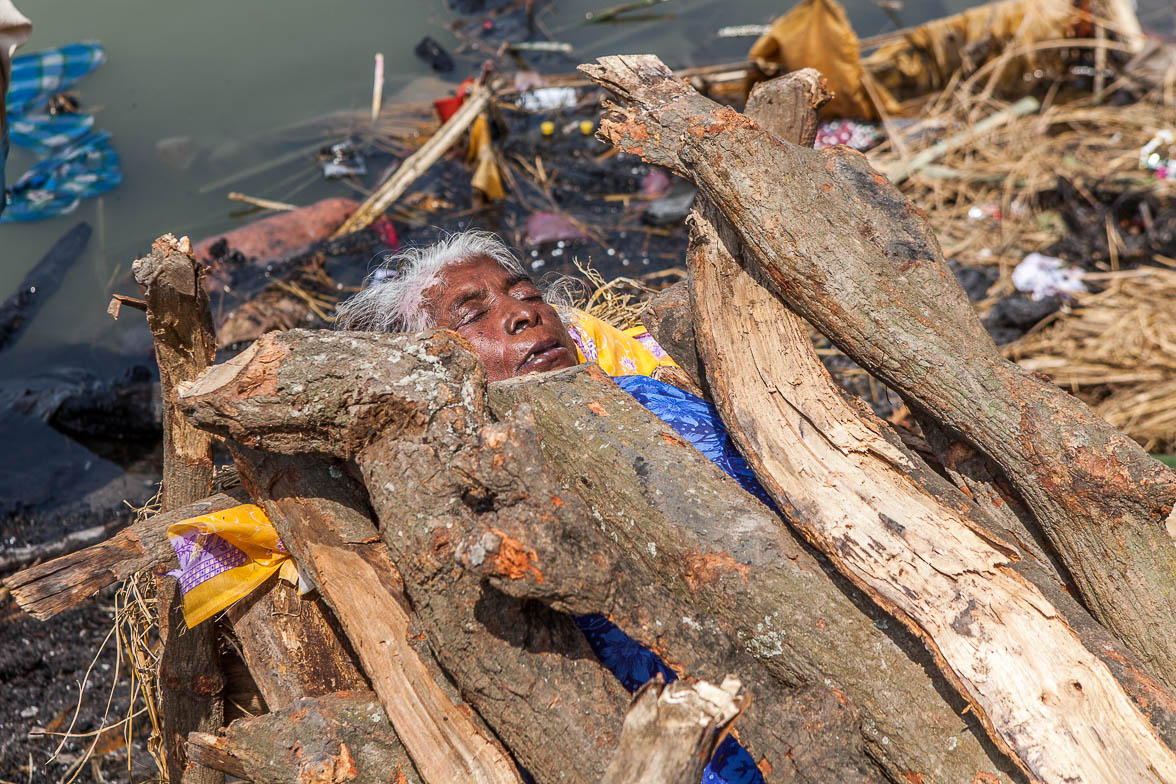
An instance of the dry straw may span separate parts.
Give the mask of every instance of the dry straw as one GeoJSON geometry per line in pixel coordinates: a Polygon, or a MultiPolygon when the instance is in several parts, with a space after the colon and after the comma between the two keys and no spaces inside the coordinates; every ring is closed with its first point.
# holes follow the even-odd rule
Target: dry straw
{"type": "Polygon", "coordinates": [[[1071,309],[1005,349],[1007,354],[1028,369],[1043,373],[1087,402],[1113,426],[1131,435],[1150,451],[1172,452],[1176,447],[1176,269],[1145,268],[1111,275],[1107,287],[1100,293],[1079,295],[1071,309]]]}

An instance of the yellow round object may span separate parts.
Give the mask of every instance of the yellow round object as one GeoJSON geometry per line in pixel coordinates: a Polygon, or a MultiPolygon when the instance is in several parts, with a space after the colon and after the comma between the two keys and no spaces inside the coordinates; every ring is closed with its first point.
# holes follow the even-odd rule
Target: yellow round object
{"type": "Polygon", "coordinates": [[[594,130],[594,123],[588,119],[580,122],[579,128],[582,135],[587,136],[592,134],[594,130]]]}
{"type": "Polygon", "coordinates": [[[544,121],[540,126],[541,133],[545,136],[550,136],[554,134],[555,130],[555,124],[551,121],[544,121]]]}

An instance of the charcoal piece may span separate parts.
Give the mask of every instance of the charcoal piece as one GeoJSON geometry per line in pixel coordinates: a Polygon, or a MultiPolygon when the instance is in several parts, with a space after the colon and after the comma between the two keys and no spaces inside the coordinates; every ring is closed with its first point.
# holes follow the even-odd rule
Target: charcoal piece
{"type": "Polygon", "coordinates": [[[1004,345],[1021,337],[1036,324],[1059,309],[1062,302],[1061,298],[1054,296],[1035,301],[1023,294],[1013,294],[996,302],[983,321],[983,325],[998,345],[1004,345]]]}

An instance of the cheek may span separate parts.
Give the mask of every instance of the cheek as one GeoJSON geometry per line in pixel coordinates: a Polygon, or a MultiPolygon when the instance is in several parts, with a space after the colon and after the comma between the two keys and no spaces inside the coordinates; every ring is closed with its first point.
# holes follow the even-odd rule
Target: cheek
{"type": "Polygon", "coordinates": [[[482,360],[491,376],[505,364],[505,342],[490,331],[485,329],[467,328],[458,332],[472,344],[475,351],[482,360]]]}

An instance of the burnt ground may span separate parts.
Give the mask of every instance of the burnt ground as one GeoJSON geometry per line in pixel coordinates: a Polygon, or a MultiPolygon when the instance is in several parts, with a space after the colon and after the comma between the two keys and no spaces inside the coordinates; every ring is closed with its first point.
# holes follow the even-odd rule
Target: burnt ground
{"type": "MultiPolygon", "coordinates": [[[[0,747],[0,782],[57,782],[68,775],[94,736],[68,740],[53,760],[48,760],[62,738],[53,736],[31,737],[31,731],[66,732],[78,706],[79,687],[90,670],[86,690],[72,730],[76,734],[91,733],[126,716],[129,696],[125,677],[114,692],[104,726],[103,717],[118,665],[113,637],[102,646],[113,626],[113,595],[109,592],[44,624],[21,613],[9,596],[0,603],[0,747]]],[[[120,729],[99,736],[94,758],[82,764],[77,781],[130,781],[127,768],[127,749],[120,729]]],[[[146,751],[142,730],[147,729],[142,716],[137,719],[136,736],[130,752],[135,781],[147,780],[154,768],[146,751]]]]}

